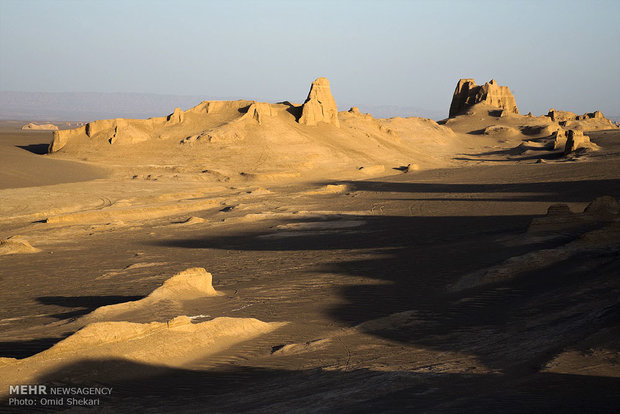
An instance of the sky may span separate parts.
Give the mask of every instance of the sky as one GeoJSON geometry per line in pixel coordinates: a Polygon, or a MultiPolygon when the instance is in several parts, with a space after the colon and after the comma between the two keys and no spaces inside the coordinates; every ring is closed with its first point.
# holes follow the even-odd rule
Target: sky
{"type": "Polygon", "coordinates": [[[345,105],[398,105],[448,111],[454,88],[459,78],[474,78],[479,85],[493,78],[512,89],[521,113],[545,114],[550,107],[581,113],[598,109],[611,116],[620,115],[620,1],[388,1],[280,1],[100,0],[0,0],[0,91],[51,92],[125,92],[245,98],[271,102],[285,100],[303,103],[313,78],[327,76],[340,109],[345,105]]]}

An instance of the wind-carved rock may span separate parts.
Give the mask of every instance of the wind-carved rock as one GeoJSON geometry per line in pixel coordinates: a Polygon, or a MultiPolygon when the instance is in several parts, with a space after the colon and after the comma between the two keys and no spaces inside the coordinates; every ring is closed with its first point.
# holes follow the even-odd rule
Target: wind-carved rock
{"type": "Polygon", "coordinates": [[[564,152],[565,155],[570,153],[580,148],[594,149],[598,149],[597,145],[591,142],[588,136],[584,135],[582,131],[572,130],[568,130],[566,142],[564,152]]]}
{"type": "Polygon", "coordinates": [[[167,116],[167,125],[173,125],[182,123],[184,120],[184,113],[181,109],[177,107],[173,112],[173,113],[167,116]]]}
{"type": "Polygon", "coordinates": [[[552,136],[554,140],[553,143],[553,150],[564,149],[564,155],[570,154],[578,149],[583,148],[591,150],[595,150],[599,149],[599,146],[592,142],[590,140],[589,136],[583,134],[583,132],[579,130],[563,130],[561,129],[554,132],[552,136]]]}
{"type": "Polygon", "coordinates": [[[597,111],[581,115],[568,111],[562,111],[551,108],[547,115],[551,120],[568,129],[583,130],[615,129],[619,128],[612,121],[606,118],[601,111],[597,111]]]}
{"type": "Polygon", "coordinates": [[[449,114],[450,118],[456,116],[468,107],[478,103],[484,103],[490,106],[503,109],[505,113],[510,113],[519,114],[515,99],[508,86],[499,86],[495,80],[488,82],[481,86],[477,86],[473,79],[460,79],[454,92],[449,114]]]}
{"type": "Polygon", "coordinates": [[[322,77],[317,79],[312,83],[310,91],[306,100],[302,107],[302,114],[298,122],[305,125],[316,125],[320,122],[324,122],[332,124],[339,128],[338,111],[336,103],[331,93],[329,81],[326,78],[322,77]]]}
{"type": "Polygon", "coordinates": [[[247,113],[243,116],[244,120],[246,118],[253,119],[258,122],[259,125],[262,125],[265,118],[269,117],[274,115],[271,105],[268,103],[257,102],[253,102],[248,109],[247,113]]]}

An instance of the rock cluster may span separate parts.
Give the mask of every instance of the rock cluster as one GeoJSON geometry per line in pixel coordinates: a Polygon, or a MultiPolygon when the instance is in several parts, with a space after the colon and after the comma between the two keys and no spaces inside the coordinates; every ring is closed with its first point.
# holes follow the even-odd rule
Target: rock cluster
{"type": "Polygon", "coordinates": [[[519,114],[515,99],[508,86],[499,86],[495,80],[488,82],[481,86],[477,86],[473,79],[460,79],[455,90],[449,112],[449,116],[453,117],[459,114],[469,107],[475,104],[484,103],[492,107],[503,109],[502,114],[510,113],[519,114]]]}
{"type": "Polygon", "coordinates": [[[551,118],[552,121],[557,122],[564,122],[574,120],[600,119],[606,119],[601,111],[597,111],[590,113],[586,113],[582,115],[578,115],[575,113],[567,111],[559,111],[552,108],[548,112],[547,116],[551,118]]]}
{"type": "Polygon", "coordinates": [[[546,116],[551,119],[551,121],[555,122],[564,127],[572,129],[586,130],[609,129],[614,129],[618,127],[610,120],[606,118],[601,111],[597,111],[580,115],[567,111],[561,111],[551,108],[546,116]]]}
{"type": "Polygon", "coordinates": [[[331,93],[329,81],[326,78],[322,77],[317,79],[312,83],[310,91],[307,98],[302,107],[302,113],[298,123],[306,125],[316,125],[320,122],[324,122],[339,127],[338,112],[336,103],[331,93]]]}
{"type": "Polygon", "coordinates": [[[554,145],[554,150],[564,149],[564,154],[568,154],[578,149],[583,148],[595,150],[599,148],[597,145],[591,142],[589,137],[579,130],[566,130],[559,129],[553,133],[554,145]]]}

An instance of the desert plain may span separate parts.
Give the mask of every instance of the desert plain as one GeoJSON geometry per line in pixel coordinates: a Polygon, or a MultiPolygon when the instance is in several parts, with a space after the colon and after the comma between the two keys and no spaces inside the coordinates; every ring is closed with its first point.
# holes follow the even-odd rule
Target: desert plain
{"type": "Polygon", "coordinates": [[[33,412],[53,410],[131,412],[615,412],[620,402],[620,206],[620,128],[598,111],[581,115],[554,109],[538,116],[520,114],[510,89],[491,81],[479,86],[470,78],[457,82],[448,119],[435,121],[417,117],[378,119],[355,108],[339,111],[326,78],[315,79],[305,102],[205,101],[190,109],[147,120],[115,119],[78,124],[2,121],[0,129],[0,392],[2,409],[33,412]],[[9,406],[11,384],[113,388],[96,406],[9,406]]]}

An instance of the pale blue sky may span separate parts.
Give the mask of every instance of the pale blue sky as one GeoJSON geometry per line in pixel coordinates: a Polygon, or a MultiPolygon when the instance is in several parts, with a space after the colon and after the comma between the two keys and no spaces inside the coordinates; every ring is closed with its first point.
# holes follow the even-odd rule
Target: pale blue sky
{"type": "Polygon", "coordinates": [[[472,76],[479,84],[494,78],[501,84],[511,86],[521,112],[543,113],[551,106],[581,113],[598,109],[609,115],[620,115],[620,1],[230,1],[83,1],[22,1],[0,0],[0,90],[50,92],[135,92],[242,97],[270,101],[282,100],[303,101],[312,80],[320,75],[329,78],[338,105],[366,104],[414,106],[447,111],[457,79],[472,76]]]}

